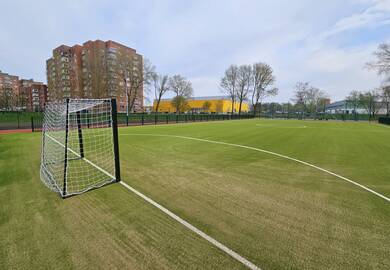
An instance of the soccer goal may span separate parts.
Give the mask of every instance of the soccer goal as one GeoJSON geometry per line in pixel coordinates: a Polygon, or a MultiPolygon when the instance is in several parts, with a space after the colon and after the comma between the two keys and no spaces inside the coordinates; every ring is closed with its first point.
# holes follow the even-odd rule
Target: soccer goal
{"type": "Polygon", "coordinates": [[[45,108],[43,125],[42,140],[41,165],[40,170],[41,180],[52,190],[59,193],[63,198],[85,192],[111,183],[120,181],[120,175],[116,101],[112,99],[67,99],[63,102],[57,103],[48,103],[45,108]]]}

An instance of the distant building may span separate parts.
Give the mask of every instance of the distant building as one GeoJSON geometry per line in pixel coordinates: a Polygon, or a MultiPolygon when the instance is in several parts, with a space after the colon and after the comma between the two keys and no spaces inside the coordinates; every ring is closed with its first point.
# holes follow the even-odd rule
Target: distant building
{"type": "Polygon", "coordinates": [[[47,100],[47,86],[40,82],[36,82],[31,79],[29,80],[21,79],[17,76],[4,73],[0,72],[0,111],[42,111],[47,100]]]}
{"type": "Polygon", "coordinates": [[[5,111],[11,111],[16,109],[18,103],[19,81],[19,77],[17,76],[11,75],[7,73],[4,73],[0,71],[0,110],[5,111]]]}
{"type": "Polygon", "coordinates": [[[20,103],[20,109],[28,111],[43,111],[45,104],[47,101],[47,86],[40,82],[34,82],[32,79],[28,80],[23,80],[23,79],[19,81],[19,94],[23,102],[20,103]]]}
{"type": "MultiPolygon", "coordinates": [[[[113,41],[105,41],[98,40],[94,41],[88,41],[81,45],[68,46],[62,45],[53,50],[53,56],[46,61],[49,100],[61,100],[65,98],[116,98],[118,102],[118,107],[119,111],[125,111],[127,98],[125,80],[130,76],[137,76],[142,80],[143,70],[143,60],[141,55],[137,54],[135,50],[113,41]]],[[[133,96],[128,98],[133,106],[132,111],[141,111],[143,108],[143,84],[133,96]]]]}
{"type": "MultiPolygon", "coordinates": [[[[340,100],[342,101],[337,101],[330,104],[326,106],[326,113],[333,114],[368,114],[368,113],[367,109],[361,106],[354,107],[352,103],[348,102],[345,100],[340,100]]],[[[375,108],[379,108],[377,113],[380,114],[386,114],[386,105],[381,102],[379,102],[375,108]]]]}
{"type": "Polygon", "coordinates": [[[322,101],[322,103],[326,106],[330,105],[331,103],[331,99],[329,98],[323,98],[322,101]]]}
{"type": "MultiPolygon", "coordinates": [[[[187,99],[188,107],[188,111],[197,112],[220,113],[231,113],[232,109],[232,103],[230,98],[225,96],[211,96],[207,97],[196,97],[187,99]]],[[[175,112],[176,110],[175,106],[172,105],[172,99],[161,99],[158,110],[160,112],[175,112]]],[[[249,112],[249,104],[243,101],[242,105],[241,112],[249,112]]],[[[234,102],[233,112],[236,113],[239,111],[239,102],[234,102]]],[[[156,108],[157,104],[156,99],[153,104],[153,110],[157,109],[156,108]]]]}

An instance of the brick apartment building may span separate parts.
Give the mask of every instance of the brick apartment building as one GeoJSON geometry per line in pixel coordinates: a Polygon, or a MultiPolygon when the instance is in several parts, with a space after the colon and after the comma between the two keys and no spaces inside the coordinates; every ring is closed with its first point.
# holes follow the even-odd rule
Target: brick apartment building
{"type": "Polygon", "coordinates": [[[19,89],[19,80],[18,76],[11,75],[0,71],[0,110],[3,111],[9,111],[14,110],[17,104],[17,96],[19,89]]]}
{"type": "Polygon", "coordinates": [[[19,95],[22,102],[20,103],[21,107],[20,109],[28,111],[43,111],[45,104],[47,101],[47,86],[41,82],[36,82],[31,79],[29,80],[23,79],[19,81],[19,95]]]}
{"type": "Polygon", "coordinates": [[[127,90],[132,111],[141,111],[143,108],[143,86],[142,82],[143,68],[143,60],[141,55],[137,54],[135,50],[113,41],[105,41],[97,40],[95,41],[88,41],[80,45],[69,46],[61,45],[53,50],[53,56],[46,61],[47,71],[48,93],[50,101],[61,100],[68,97],[73,98],[116,98],[118,102],[118,111],[126,111],[127,90]],[[135,89],[130,87],[130,83],[135,77],[141,84],[135,89]]]}
{"type": "Polygon", "coordinates": [[[40,82],[36,82],[31,79],[29,80],[21,79],[17,76],[4,73],[0,71],[0,111],[42,111],[47,100],[47,86],[40,82]]]}

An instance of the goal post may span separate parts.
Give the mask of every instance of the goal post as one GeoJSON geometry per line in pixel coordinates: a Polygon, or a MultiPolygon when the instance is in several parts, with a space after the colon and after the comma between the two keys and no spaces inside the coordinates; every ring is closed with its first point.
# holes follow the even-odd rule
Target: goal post
{"type": "Polygon", "coordinates": [[[118,137],[117,120],[117,108],[115,99],[67,99],[63,102],[48,103],[45,107],[42,135],[42,144],[40,173],[42,182],[52,190],[60,194],[63,198],[82,193],[111,183],[120,181],[120,171],[118,137]]]}

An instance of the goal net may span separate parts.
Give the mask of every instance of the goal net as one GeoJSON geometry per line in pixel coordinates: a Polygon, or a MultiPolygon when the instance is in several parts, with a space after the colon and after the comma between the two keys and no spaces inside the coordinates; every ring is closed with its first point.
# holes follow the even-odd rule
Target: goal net
{"type": "Polygon", "coordinates": [[[66,197],[82,193],[92,189],[97,188],[110,183],[120,181],[118,142],[116,114],[116,103],[114,99],[68,99],[60,103],[48,103],[45,108],[43,126],[42,141],[41,164],[40,173],[42,182],[52,190],[59,193],[62,197],[66,197]]]}

